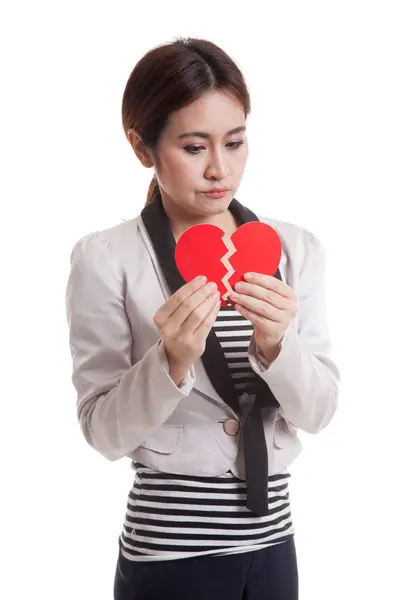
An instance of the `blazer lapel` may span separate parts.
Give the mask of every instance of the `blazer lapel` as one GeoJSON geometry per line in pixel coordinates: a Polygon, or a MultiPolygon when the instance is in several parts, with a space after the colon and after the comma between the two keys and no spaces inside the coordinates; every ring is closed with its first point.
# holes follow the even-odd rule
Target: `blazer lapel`
{"type": "MultiPolygon", "coordinates": [[[[163,206],[160,193],[156,193],[152,200],[141,212],[141,216],[153,247],[159,264],[170,291],[172,295],[186,283],[182,277],[176,265],[175,258],[176,243],[166,214],[163,206]]],[[[237,392],[235,387],[219,341],[213,329],[209,333],[206,342],[206,348],[201,359],[207,374],[217,394],[232,408],[235,413],[239,414],[240,410],[237,392]]],[[[258,217],[249,209],[234,199],[230,203],[229,209],[238,222],[242,224],[252,221],[259,221],[258,217]]],[[[255,392],[262,406],[277,405],[277,401],[267,385],[262,378],[257,376],[257,380],[255,392]]],[[[281,279],[281,275],[278,269],[274,276],[281,279]]]]}

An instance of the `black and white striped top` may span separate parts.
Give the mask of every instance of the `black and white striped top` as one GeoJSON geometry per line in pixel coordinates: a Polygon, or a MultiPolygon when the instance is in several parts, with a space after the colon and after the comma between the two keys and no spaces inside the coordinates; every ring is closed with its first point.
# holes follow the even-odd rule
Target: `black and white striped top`
{"type": "MultiPolygon", "coordinates": [[[[269,477],[269,493],[270,511],[267,516],[260,517],[251,512],[246,505],[246,482],[238,478],[230,471],[219,477],[203,477],[163,473],[136,463],[135,481],[128,497],[126,515],[119,540],[122,556],[133,561],[147,561],[168,560],[205,555],[224,555],[250,551],[285,541],[294,533],[291,517],[288,483],[290,476],[287,471],[269,477]]],[[[214,329],[221,344],[239,395],[247,390],[256,376],[249,363],[247,352],[252,332],[252,324],[231,307],[221,307],[214,325],[214,329]]]]}

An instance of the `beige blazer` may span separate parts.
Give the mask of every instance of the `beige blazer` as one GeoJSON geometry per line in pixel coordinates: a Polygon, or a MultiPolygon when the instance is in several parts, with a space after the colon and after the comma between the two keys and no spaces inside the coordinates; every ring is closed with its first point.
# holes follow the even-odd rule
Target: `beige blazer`
{"type": "MultiPolygon", "coordinates": [[[[142,215],[105,230],[86,235],[75,244],[71,256],[71,269],[66,292],[66,301],[73,369],[72,380],[77,393],[77,412],[81,428],[88,443],[109,460],[117,460],[124,456],[164,472],[208,476],[216,476],[230,471],[245,480],[241,427],[254,401],[254,395],[244,393],[239,399],[240,411],[233,410],[216,391],[201,359],[193,363],[179,388],[170,378],[163,344],[152,317],[171,294],[142,215]]],[[[289,223],[259,216],[254,217],[275,228],[280,237],[283,251],[279,269],[282,279],[292,287],[298,297],[299,311],[286,332],[279,356],[268,366],[261,361],[252,338],[248,352],[251,367],[267,384],[279,405],[262,408],[264,429],[269,457],[269,474],[278,473],[290,465],[303,449],[296,430],[316,433],[328,425],[337,409],[339,371],[332,358],[325,309],[325,251],[319,239],[309,231],[289,223]]],[[[244,223],[254,214],[234,199],[230,207],[244,223]]]]}

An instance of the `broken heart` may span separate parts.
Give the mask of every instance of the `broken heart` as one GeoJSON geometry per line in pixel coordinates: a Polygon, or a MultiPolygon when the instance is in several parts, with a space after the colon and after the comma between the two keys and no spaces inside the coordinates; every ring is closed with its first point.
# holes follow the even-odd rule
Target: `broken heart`
{"type": "Polygon", "coordinates": [[[183,278],[187,282],[200,275],[205,275],[209,281],[213,281],[217,284],[221,297],[221,304],[226,308],[228,298],[237,282],[244,279],[244,273],[251,272],[274,275],[278,268],[282,251],[280,239],[276,231],[268,225],[259,221],[245,223],[230,236],[217,226],[206,224],[195,225],[184,232],[177,242],[175,253],[175,259],[177,267],[183,278]]]}

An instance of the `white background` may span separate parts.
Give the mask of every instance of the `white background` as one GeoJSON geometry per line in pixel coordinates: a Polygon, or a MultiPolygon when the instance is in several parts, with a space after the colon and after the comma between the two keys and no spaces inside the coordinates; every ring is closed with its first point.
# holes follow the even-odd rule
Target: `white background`
{"type": "Polygon", "coordinates": [[[76,419],[64,302],[70,250],[80,236],[136,216],[143,207],[151,173],[140,165],[123,134],[120,115],[123,89],[133,66],[148,49],[179,36],[205,37],[222,46],[242,68],[252,95],[253,109],[249,122],[250,158],[237,198],[256,212],[308,228],[322,240],[328,251],[328,309],[334,356],[341,372],[340,408],[332,424],[317,436],[303,436],[305,451],[292,467],[292,507],[296,531],[302,600],[400,598],[398,575],[398,484],[399,430],[398,423],[399,249],[398,240],[400,101],[399,85],[400,25],[397,2],[370,1],[190,2],[81,2],[7,2],[1,8],[1,206],[2,312],[1,461],[1,597],[7,600],[26,598],[111,600],[118,539],[133,474],[126,459],[110,464],[85,443],[76,419]]]}

